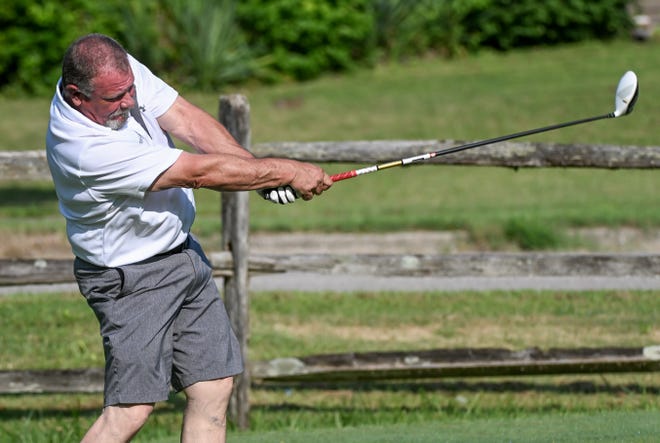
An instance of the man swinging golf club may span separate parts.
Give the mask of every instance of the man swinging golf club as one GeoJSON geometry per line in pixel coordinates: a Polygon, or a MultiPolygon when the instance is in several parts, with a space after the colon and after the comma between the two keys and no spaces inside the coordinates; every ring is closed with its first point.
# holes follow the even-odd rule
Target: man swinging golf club
{"type": "Polygon", "coordinates": [[[311,164],[283,159],[257,159],[237,144],[219,122],[185,100],[108,36],[91,34],[74,41],[64,55],[62,73],[51,105],[47,139],[47,157],[75,260],[74,271],[80,290],[98,319],[106,360],[103,412],[84,437],[83,442],[122,442],[130,440],[147,420],[156,402],[166,400],[171,386],[185,393],[187,401],[183,421],[181,441],[197,443],[225,441],[225,414],[232,387],[232,377],[243,371],[242,356],[201,246],[189,232],[196,212],[192,189],[202,187],[223,191],[258,190],[275,203],[291,203],[298,195],[308,200],[328,189],[333,182],[322,169],[311,164]],[[170,134],[197,149],[195,154],[174,148],[170,134]]]}

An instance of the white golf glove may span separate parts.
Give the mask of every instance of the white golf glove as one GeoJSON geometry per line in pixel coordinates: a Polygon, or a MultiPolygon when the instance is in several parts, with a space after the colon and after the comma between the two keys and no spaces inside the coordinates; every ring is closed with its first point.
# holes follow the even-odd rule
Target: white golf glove
{"type": "Polygon", "coordinates": [[[281,205],[292,203],[296,200],[297,196],[296,191],[290,186],[286,185],[275,188],[273,188],[258,190],[257,193],[267,200],[277,204],[283,204],[281,205]]]}

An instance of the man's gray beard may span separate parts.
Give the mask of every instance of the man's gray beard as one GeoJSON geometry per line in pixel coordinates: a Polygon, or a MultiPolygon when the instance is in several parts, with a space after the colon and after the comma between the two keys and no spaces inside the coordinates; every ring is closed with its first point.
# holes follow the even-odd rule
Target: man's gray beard
{"type": "Polygon", "coordinates": [[[122,128],[126,124],[128,119],[130,115],[130,109],[129,109],[111,114],[105,123],[105,126],[113,130],[118,130],[122,128]],[[123,116],[123,119],[117,119],[113,117],[123,116]]]}

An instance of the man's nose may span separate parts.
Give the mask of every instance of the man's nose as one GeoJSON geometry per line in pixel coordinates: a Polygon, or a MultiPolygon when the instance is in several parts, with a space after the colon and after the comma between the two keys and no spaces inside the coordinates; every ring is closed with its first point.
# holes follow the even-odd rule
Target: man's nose
{"type": "Polygon", "coordinates": [[[135,100],[129,93],[125,94],[121,101],[120,106],[124,110],[133,108],[136,104],[135,100]]]}

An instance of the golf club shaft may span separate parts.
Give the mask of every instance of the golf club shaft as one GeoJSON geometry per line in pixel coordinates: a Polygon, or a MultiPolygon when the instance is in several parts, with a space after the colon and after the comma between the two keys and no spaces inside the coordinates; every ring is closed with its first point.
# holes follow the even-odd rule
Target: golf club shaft
{"type": "Polygon", "coordinates": [[[427,153],[394,161],[336,174],[330,177],[335,182],[393,167],[402,166],[427,160],[433,158],[482,146],[501,142],[525,136],[549,131],[571,126],[582,124],[598,120],[615,117],[613,113],[609,113],[603,115],[562,123],[515,133],[485,140],[473,142],[442,150],[427,153]]]}

